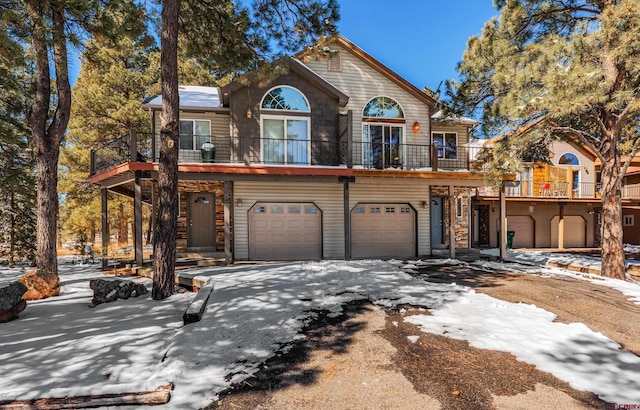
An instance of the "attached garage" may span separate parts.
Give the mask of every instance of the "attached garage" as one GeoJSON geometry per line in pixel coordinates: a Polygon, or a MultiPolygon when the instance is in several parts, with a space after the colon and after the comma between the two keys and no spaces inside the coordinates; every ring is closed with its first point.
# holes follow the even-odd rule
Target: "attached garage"
{"type": "Polygon", "coordinates": [[[513,239],[513,248],[535,248],[535,224],[533,219],[531,216],[523,215],[514,215],[512,216],[508,216],[507,221],[507,230],[516,232],[513,239]]]}
{"type": "Polygon", "coordinates": [[[416,212],[409,204],[389,203],[374,204],[360,203],[351,210],[351,253],[353,258],[411,258],[416,256],[416,212]]]}
{"type": "Polygon", "coordinates": [[[313,203],[288,203],[258,202],[248,211],[249,233],[249,260],[295,260],[322,259],[322,211],[313,203]]]}
{"type": "MultiPolygon", "coordinates": [[[[586,247],[586,221],[582,216],[576,215],[564,215],[564,248],[577,248],[586,247]]],[[[559,242],[558,238],[559,230],[559,216],[554,216],[551,221],[551,247],[559,247],[559,242]]]]}

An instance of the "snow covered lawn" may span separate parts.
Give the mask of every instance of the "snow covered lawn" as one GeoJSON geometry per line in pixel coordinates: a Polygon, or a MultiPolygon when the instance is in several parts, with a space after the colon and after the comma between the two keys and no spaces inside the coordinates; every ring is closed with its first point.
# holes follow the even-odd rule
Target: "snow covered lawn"
{"type": "MultiPolygon", "coordinates": [[[[194,294],[177,294],[162,302],[151,300],[149,295],[89,308],[91,297],[88,280],[103,274],[87,267],[61,264],[62,294],[58,297],[30,303],[18,320],[0,325],[0,400],[149,390],[171,381],[176,386],[169,408],[197,408],[208,404],[233,383],[250,377],[266,359],[285,350],[287,345],[301,336],[299,332],[318,310],[326,310],[337,316],[345,303],[355,300],[368,300],[385,307],[408,304],[426,307],[432,314],[412,316],[407,319],[426,331],[468,340],[473,346],[506,351],[572,384],[575,388],[588,390],[613,403],[640,403],[640,358],[619,348],[617,344],[579,323],[569,324],[553,323],[555,315],[531,305],[509,303],[477,293],[466,287],[425,282],[404,272],[399,262],[365,261],[327,261],[291,264],[192,269],[189,274],[214,278],[215,288],[202,321],[182,327],[182,315],[194,294]]],[[[631,297],[640,297],[640,287],[634,284],[599,280],[598,284],[619,286],[631,297]]],[[[532,271],[540,272],[540,268],[509,264],[504,266],[521,272],[532,271]]],[[[570,274],[565,271],[545,269],[545,274],[570,274]]],[[[7,280],[13,274],[0,271],[0,280],[7,280]]]]}

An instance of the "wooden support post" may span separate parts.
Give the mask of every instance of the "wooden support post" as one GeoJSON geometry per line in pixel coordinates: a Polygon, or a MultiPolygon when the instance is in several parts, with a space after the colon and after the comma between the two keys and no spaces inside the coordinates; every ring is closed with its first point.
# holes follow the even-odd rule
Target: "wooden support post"
{"type": "Polygon", "coordinates": [[[131,129],[130,132],[130,162],[133,162],[137,161],[138,156],[137,145],[137,134],[135,129],[131,129]]]}
{"type": "Polygon", "coordinates": [[[434,172],[438,170],[438,144],[434,142],[431,146],[431,167],[434,172]]]}
{"type": "Polygon", "coordinates": [[[449,204],[448,210],[449,230],[449,257],[454,260],[456,251],[455,224],[454,226],[455,216],[455,196],[454,187],[450,185],[448,188],[448,192],[449,204]]]}
{"type": "Polygon", "coordinates": [[[101,231],[102,239],[102,258],[101,262],[102,268],[107,268],[108,264],[109,235],[108,214],[108,188],[101,188],[101,201],[102,213],[101,217],[102,233],[101,231]]]}
{"type": "Polygon", "coordinates": [[[560,203],[559,206],[558,237],[558,248],[560,249],[564,249],[564,203],[560,203]]]}
{"type": "Polygon", "coordinates": [[[353,168],[353,126],[352,128],[353,120],[353,114],[352,110],[347,110],[347,148],[346,152],[347,158],[347,168],[353,168]]]}
{"type": "Polygon", "coordinates": [[[500,259],[504,261],[507,257],[507,220],[506,197],[506,186],[505,181],[502,180],[500,190],[500,232],[499,242],[500,252],[500,259]]]}
{"type": "MultiPolygon", "coordinates": [[[[151,180],[151,204],[152,208],[151,213],[151,221],[152,226],[151,228],[152,242],[155,246],[157,215],[158,207],[157,183],[151,180]]],[[[154,253],[156,248],[153,245],[154,253]]]]}
{"type": "Polygon", "coordinates": [[[345,251],[345,260],[351,260],[351,229],[350,218],[351,214],[350,209],[350,193],[349,178],[344,178],[343,183],[343,199],[344,221],[344,229],[345,251]]]}
{"type": "Polygon", "coordinates": [[[567,187],[566,191],[569,198],[573,198],[574,197],[573,186],[573,170],[571,165],[570,164],[567,168],[567,176],[566,174],[567,187]]]}
{"type": "Polygon", "coordinates": [[[141,267],[143,266],[143,252],[142,229],[142,203],[141,180],[140,172],[136,170],[134,178],[134,249],[135,247],[134,253],[136,266],[141,267]]]}
{"type": "Polygon", "coordinates": [[[231,210],[233,202],[233,197],[232,190],[233,186],[231,181],[224,181],[223,185],[224,193],[224,239],[225,261],[225,265],[229,265],[233,263],[232,238],[232,232],[231,228],[232,224],[231,217],[231,210]]]}

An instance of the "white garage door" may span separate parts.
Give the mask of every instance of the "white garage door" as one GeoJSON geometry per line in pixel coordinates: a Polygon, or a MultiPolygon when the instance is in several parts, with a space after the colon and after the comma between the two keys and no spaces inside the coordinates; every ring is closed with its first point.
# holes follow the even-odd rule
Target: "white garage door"
{"type": "Polygon", "coordinates": [[[249,259],[254,260],[289,260],[322,259],[322,216],[321,211],[314,203],[272,203],[262,202],[254,205],[249,211],[249,259]]]}
{"type": "Polygon", "coordinates": [[[516,232],[513,240],[513,248],[535,248],[534,233],[534,220],[529,216],[508,216],[507,221],[507,230],[516,232]]]}
{"type": "MultiPolygon", "coordinates": [[[[564,215],[564,248],[578,248],[586,246],[586,222],[584,218],[580,216],[564,215]]],[[[558,247],[559,220],[559,216],[554,216],[551,221],[551,247],[558,247]]]]}
{"type": "Polygon", "coordinates": [[[416,256],[415,211],[407,204],[358,204],[351,212],[351,250],[353,258],[411,258],[416,256]]]}

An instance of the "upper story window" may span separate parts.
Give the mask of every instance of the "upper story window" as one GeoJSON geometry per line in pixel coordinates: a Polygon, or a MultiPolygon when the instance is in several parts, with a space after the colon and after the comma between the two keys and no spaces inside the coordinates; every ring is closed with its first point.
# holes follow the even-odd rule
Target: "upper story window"
{"type": "Polygon", "coordinates": [[[564,165],[580,165],[579,158],[578,160],[577,156],[572,153],[564,153],[559,160],[559,164],[564,165]]]}
{"type": "Polygon", "coordinates": [[[310,106],[305,96],[301,92],[294,88],[287,86],[278,86],[278,87],[271,89],[264,97],[261,104],[261,109],[280,110],[310,112],[310,106]]]}
{"type": "Polygon", "coordinates": [[[432,132],[432,142],[437,144],[438,158],[445,159],[457,159],[457,133],[439,132],[432,132]]]}
{"type": "Polygon", "coordinates": [[[311,128],[309,115],[310,107],[306,97],[299,91],[289,86],[279,86],[266,93],[262,101],[261,107],[266,110],[279,110],[273,115],[261,115],[262,161],[269,164],[309,165],[311,156],[310,132],[311,128]],[[289,111],[303,114],[289,115],[280,111],[289,111]]]}
{"type": "Polygon", "coordinates": [[[208,120],[197,120],[181,119],[179,123],[179,148],[183,150],[199,150],[203,143],[210,142],[211,136],[211,122],[208,120]]]}
{"type": "Polygon", "coordinates": [[[404,119],[404,113],[398,102],[389,97],[382,96],[371,99],[365,106],[363,112],[363,118],[381,118],[400,119],[404,119]]]}

